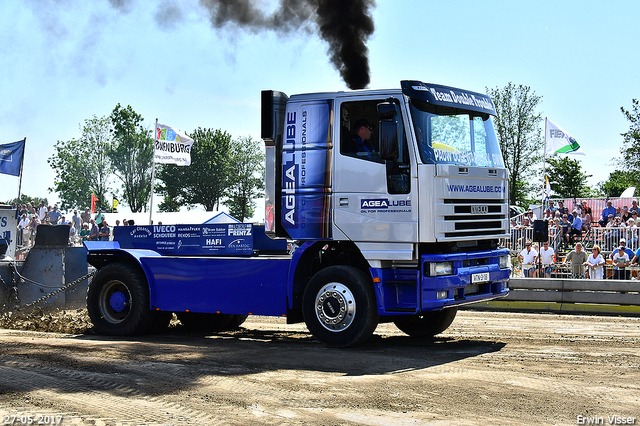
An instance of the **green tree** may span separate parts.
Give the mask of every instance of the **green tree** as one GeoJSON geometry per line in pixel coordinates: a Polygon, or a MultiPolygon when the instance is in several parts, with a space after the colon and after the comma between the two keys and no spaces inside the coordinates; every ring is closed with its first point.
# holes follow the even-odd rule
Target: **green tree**
{"type": "Polygon", "coordinates": [[[505,164],[510,173],[509,194],[511,202],[523,204],[529,198],[529,193],[537,188],[542,188],[542,182],[535,183],[533,178],[536,174],[536,166],[542,158],[543,136],[541,129],[542,117],[536,110],[542,99],[528,86],[521,85],[517,86],[510,82],[503,88],[487,89],[487,93],[491,96],[495,106],[497,114],[494,121],[497,135],[505,164]]]}
{"type": "Polygon", "coordinates": [[[142,125],[143,117],[135,112],[129,104],[125,109],[118,103],[110,115],[114,130],[113,142],[107,152],[113,166],[113,172],[122,184],[122,197],[125,203],[129,205],[132,212],[146,211],[151,192],[151,178],[153,155],[153,140],[150,133],[142,125]]]}
{"type": "Polygon", "coordinates": [[[565,156],[555,155],[546,159],[548,165],[547,172],[551,189],[562,198],[582,198],[594,196],[594,191],[587,185],[587,179],[592,176],[582,171],[582,165],[578,160],[569,158],[565,156]]]}
{"type": "Polygon", "coordinates": [[[632,106],[629,110],[624,107],[620,107],[622,112],[629,122],[629,130],[621,134],[623,137],[623,144],[620,152],[621,156],[613,159],[616,170],[610,174],[607,180],[598,184],[600,191],[608,197],[619,197],[623,191],[629,187],[633,187],[640,188],[640,102],[636,99],[632,99],[632,106]]]}
{"type": "Polygon", "coordinates": [[[157,191],[164,196],[164,201],[160,205],[161,211],[176,211],[182,206],[202,205],[208,211],[212,211],[219,207],[220,200],[225,197],[229,184],[231,148],[231,135],[221,130],[199,128],[189,135],[194,141],[191,151],[191,166],[164,165],[158,169],[157,177],[160,182],[156,187],[157,191]]]}
{"type": "MultiPolygon", "coordinates": [[[[186,184],[188,176],[190,172],[190,166],[180,166],[173,164],[156,165],[156,177],[155,192],[163,195],[163,201],[158,206],[159,212],[177,212],[183,206],[187,206],[186,196],[188,189],[186,184]]],[[[191,156],[193,162],[194,156],[192,147],[191,156]]]]}
{"type": "Polygon", "coordinates": [[[49,205],[46,197],[42,198],[43,197],[32,197],[25,194],[21,194],[19,201],[17,197],[11,200],[7,201],[6,205],[7,204],[10,205],[14,203],[19,204],[25,204],[33,202],[36,207],[37,208],[40,203],[40,202],[44,201],[45,205],[49,205]]]}
{"type": "MultiPolygon", "coordinates": [[[[636,176],[635,183],[639,183],[640,179],[640,102],[636,99],[632,99],[632,109],[628,110],[621,106],[621,110],[630,123],[629,131],[622,133],[623,139],[623,144],[621,152],[621,157],[618,161],[618,169],[633,173],[636,176]]],[[[640,186],[640,185],[632,185],[635,186],[640,186]]]]}
{"type": "Polygon", "coordinates": [[[231,148],[230,177],[230,184],[228,192],[228,198],[223,202],[229,209],[230,215],[241,221],[253,216],[256,203],[254,199],[261,196],[264,189],[264,155],[260,142],[252,139],[250,136],[240,138],[232,144],[231,148]]]}
{"type": "Polygon", "coordinates": [[[55,152],[47,161],[56,174],[53,187],[49,188],[49,191],[56,191],[61,201],[61,210],[67,210],[89,205],[93,193],[98,199],[99,205],[106,205],[106,194],[109,190],[109,178],[111,174],[111,166],[107,153],[110,144],[112,132],[111,123],[107,117],[94,117],[86,120],[81,126],[82,134],[80,138],[67,141],[57,141],[54,146],[55,152]]]}
{"type": "Polygon", "coordinates": [[[629,187],[635,187],[640,188],[640,177],[636,172],[616,170],[610,174],[609,177],[606,181],[598,183],[599,190],[607,197],[619,197],[623,191],[629,187]]]}

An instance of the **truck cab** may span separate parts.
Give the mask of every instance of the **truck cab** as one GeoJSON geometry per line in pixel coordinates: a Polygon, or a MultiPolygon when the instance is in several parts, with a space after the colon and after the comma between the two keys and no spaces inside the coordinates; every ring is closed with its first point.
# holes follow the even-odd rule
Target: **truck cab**
{"type": "Polygon", "coordinates": [[[290,238],[302,242],[323,244],[325,261],[331,249],[340,255],[333,262],[366,270],[374,278],[380,318],[396,321],[396,316],[454,307],[479,300],[505,296],[508,291],[509,262],[508,251],[498,249],[500,239],[508,236],[508,179],[491,119],[495,112],[491,99],[486,95],[449,87],[415,81],[402,81],[400,90],[365,90],[287,96],[279,92],[263,92],[263,131],[267,160],[266,229],[271,238],[290,238]],[[371,125],[370,151],[358,153],[354,123],[364,120],[371,125]]]}

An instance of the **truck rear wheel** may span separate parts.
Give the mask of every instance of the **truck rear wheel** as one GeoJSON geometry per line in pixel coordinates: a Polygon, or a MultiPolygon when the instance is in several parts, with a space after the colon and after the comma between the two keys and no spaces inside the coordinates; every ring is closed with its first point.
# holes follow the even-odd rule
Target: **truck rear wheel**
{"type": "Polygon", "coordinates": [[[154,324],[155,314],[150,308],[148,285],[146,280],[136,268],[124,263],[112,263],[101,268],[90,283],[87,294],[87,311],[96,331],[101,334],[124,336],[143,334],[149,330],[154,324]]]}
{"type": "Polygon", "coordinates": [[[229,330],[234,330],[238,328],[245,322],[248,317],[248,315],[233,315],[233,317],[229,324],[229,330]]]}
{"type": "Polygon", "coordinates": [[[402,331],[412,337],[424,338],[425,337],[432,337],[445,331],[451,324],[455,318],[458,309],[456,307],[452,308],[447,308],[440,311],[425,312],[415,315],[406,316],[393,322],[402,331]]]}
{"type": "Polygon", "coordinates": [[[317,340],[329,346],[336,347],[345,347],[357,345],[367,340],[372,334],[377,326],[379,320],[371,278],[362,271],[354,267],[346,266],[331,266],[320,271],[313,276],[305,290],[303,297],[302,308],[304,319],[307,327],[317,340]]]}

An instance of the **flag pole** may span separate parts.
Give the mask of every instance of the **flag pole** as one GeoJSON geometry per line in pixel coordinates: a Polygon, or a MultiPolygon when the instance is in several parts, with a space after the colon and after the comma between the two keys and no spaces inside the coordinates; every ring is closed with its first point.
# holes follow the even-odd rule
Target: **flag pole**
{"type": "Polygon", "coordinates": [[[24,145],[23,152],[22,152],[20,168],[19,179],[18,198],[17,196],[18,201],[17,204],[20,204],[21,190],[22,181],[23,169],[24,158],[26,147],[26,137],[24,137],[23,141],[24,145]]]}
{"type": "Polygon", "coordinates": [[[152,161],[151,187],[150,202],[149,225],[153,224],[152,223],[153,201],[154,184],[155,174],[155,144],[158,139],[157,128],[158,130],[158,120],[156,117],[154,132],[154,141],[152,161]]]}
{"type": "Polygon", "coordinates": [[[542,212],[544,213],[545,206],[544,204],[546,197],[546,161],[547,139],[548,130],[547,125],[548,119],[549,118],[545,117],[545,129],[544,140],[543,163],[543,184],[542,182],[543,189],[543,207],[542,212]]]}

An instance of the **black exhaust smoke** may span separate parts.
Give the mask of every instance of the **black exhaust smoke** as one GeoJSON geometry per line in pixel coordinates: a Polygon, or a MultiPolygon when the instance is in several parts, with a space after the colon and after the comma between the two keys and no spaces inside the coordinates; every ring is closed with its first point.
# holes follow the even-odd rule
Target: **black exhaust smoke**
{"type": "MultiPolygon", "coordinates": [[[[245,30],[256,32],[271,30],[282,33],[290,33],[294,31],[318,31],[322,39],[327,42],[330,60],[350,89],[361,89],[366,87],[370,81],[367,41],[373,33],[375,28],[370,10],[375,6],[375,0],[280,0],[277,9],[270,14],[266,14],[250,0],[199,0],[208,11],[210,20],[213,26],[218,29],[236,26],[245,30]]],[[[111,0],[115,2],[123,0],[111,0]]]]}

